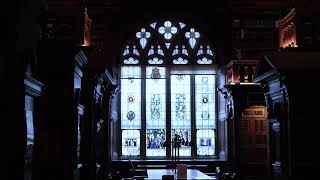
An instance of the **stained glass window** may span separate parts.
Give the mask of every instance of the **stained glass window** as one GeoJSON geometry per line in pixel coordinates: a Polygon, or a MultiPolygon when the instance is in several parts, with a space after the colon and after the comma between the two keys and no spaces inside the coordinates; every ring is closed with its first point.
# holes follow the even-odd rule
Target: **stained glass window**
{"type": "Polygon", "coordinates": [[[215,90],[216,88],[214,70],[215,72],[215,53],[213,47],[205,37],[194,27],[179,21],[166,20],[153,21],[137,30],[132,36],[133,38],[124,45],[121,58],[121,70],[120,81],[121,91],[119,104],[121,111],[120,117],[121,137],[121,156],[141,156],[153,158],[158,157],[164,158],[173,154],[172,150],[164,145],[173,140],[178,140],[180,144],[179,156],[191,157],[192,155],[203,156],[211,156],[216,154],[215,150],[216,144],[216,111],[215,90]],[[193,138],[196,142],[190,142],[193,138]],[[189,146],[193,144],[196,146],[189,146]]]}
{"type": "Polygon", "coordinates": [[[197,135],[196,133],[197,139],[197,155],[204,156],[214,155],[215,153],[215,134],[214,129],[197,129],[197,135]]]}
{"type": "Polygon", "coordinates": [[[166,116],[166,67],[156,67],[150,66],[146,68],[146,123],[147,139],[146,156],[166,156],[166,151],[163,145],[164,140],[165,142],[166,116]]]}
{"type": "Polygon", "coordinates": [[[140,155],[136,152],[140,149],[140,136],[138,136],[141,128],[141,67],[137,66],[134,67],[130,66],[123,66],[121,69],[121,103],[121,119],[121,129],[123,129],[122,136],[122,155],[140,155]]]}
{"type": "Polygon", "coordinates": [[[181,156],[191,156],[191,149],[188,143],[191,139],[190,135],[191,123],[191,86],[190,75],[171,75],[171,119],[172,139],[176,133],[182,139],[183,143],[179,151],[181,156]]]}
{"type": "Polygon", "coordinates": [[[216,120],[215,99],[215,75],[195,75],[195,83],[196,115],[197,140],[197,155],[214,155],[215,142],[214,139],[214,133],[213,129],[215,129],[216,120]]]}
{"type": "Polygon", "coordinates": [[[140,130],[122,130],[122,155],[125,156],[136,156],[140,155],[140,130]]]}

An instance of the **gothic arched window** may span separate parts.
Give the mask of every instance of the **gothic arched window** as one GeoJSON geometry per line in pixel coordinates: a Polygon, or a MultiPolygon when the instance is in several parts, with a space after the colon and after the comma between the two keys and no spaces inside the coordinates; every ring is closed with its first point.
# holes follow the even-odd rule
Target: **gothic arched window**
{"type": "Polygon", "coordinates": [[[120,66],[121,72],[120,76],[121,86],[120,102],[121,144],[120,155],[125,156],[158,157],[169,158],[172,153],[171,148],[174,137],[178,137],[180,141],[180,148],[179,152],[181,157],[198,157],[203,156],[214,157],[216,154],[216,121],[217,117],[216,110],[216,64],[215,51],[210,43],[198,29],[178,21],[165,20],[151,23],[141,27],[136,32],[134,37],[127,42],[122,53],[120,66]]]}

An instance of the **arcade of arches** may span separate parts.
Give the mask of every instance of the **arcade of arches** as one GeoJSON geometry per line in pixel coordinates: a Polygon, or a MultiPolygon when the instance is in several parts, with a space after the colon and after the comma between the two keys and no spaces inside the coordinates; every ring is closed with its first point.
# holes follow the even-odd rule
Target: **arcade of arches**
{"type": "MultiPolygon", "coordinates": [[[[73,0],[68,3],[56,0],[39,0],[32,2],[23,1],[19,4],[12,4],[0,14],[12,14],[1,29],[0,54],[0,73],[3,116],[2,135],[5,139],[1,148],[1,162],[4,166],[4,173],[0,173],[0,179],[57,180],[148,179],[148,169],[171,169],[180,164],[187,164],[188,169],[198,169],[206,177],[214,179],[256,179],[285,180],[308,176],[307,172],[314,168],[312,160],[316,156],[311,142],[303,140],[312,138],[316,115],[309,114],[318,110],[311,103],[320,100],[317,87],[305,87],[295,81],[300,78],[309,86],[314,82],[320,67],[317,43],[319,39],[319,15],[316,11],[306,11],[306,5],[293,1],[261,1],[250,4],[249,0],[214,2],[199,1],[189,5],[181,0],[160,2],[155,6],[144,0],[133,1],[125,0],[73,0]]],[[[310,1],[308,7],[315,6],[316,2],[310,1]]]]}

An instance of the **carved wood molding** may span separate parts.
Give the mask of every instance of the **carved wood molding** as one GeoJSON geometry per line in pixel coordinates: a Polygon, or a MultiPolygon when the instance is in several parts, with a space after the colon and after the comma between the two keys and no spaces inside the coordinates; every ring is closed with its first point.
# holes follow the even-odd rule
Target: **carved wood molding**
{"type": "Polygon", "coordinates": [[[25,92],[26,94],[31,96],[38,97],[40,96],[42,92],[42,88],[43,84],[30,76],[26,75],[24,80],[25,88],[25,92]]]}

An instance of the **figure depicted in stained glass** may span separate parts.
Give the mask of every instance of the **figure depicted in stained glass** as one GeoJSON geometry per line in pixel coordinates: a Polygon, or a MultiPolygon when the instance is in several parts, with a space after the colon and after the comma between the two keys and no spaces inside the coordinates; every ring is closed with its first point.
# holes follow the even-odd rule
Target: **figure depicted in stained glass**
{"type": "Polygon", "coordinates": [[[148,129],[147,132],[147,148],[150,149],[157,149],[164,148],[165,134],[165,130],[163,129],[148,129]]]}
{"type": "Polygon", "coordinates": [[[160,102],[160,94],[153,94],[153,96],[151,98],[151,103],[150,107],[151,111],[151,119],[154,120],[159,120],[160,118],[161,103],[160,102]]]}
{"type": "Polygon", "coordinates": [[[185,103],[186,99],[185,94],[176,94],[176,116],[177,120],[184,120],[186,115],[186,105],[185,103]]]}
{"type": "Polygon", "coordinates": [[[137,145],[137,138],[125,138],[125,146],[128,147],[136,147],[137,145]]]}

